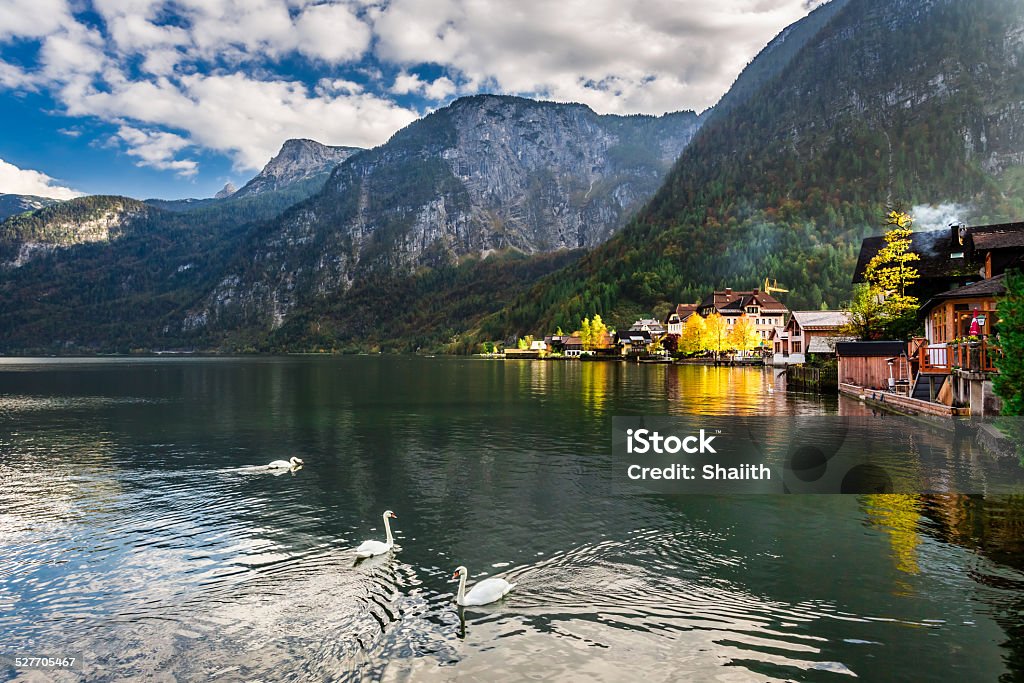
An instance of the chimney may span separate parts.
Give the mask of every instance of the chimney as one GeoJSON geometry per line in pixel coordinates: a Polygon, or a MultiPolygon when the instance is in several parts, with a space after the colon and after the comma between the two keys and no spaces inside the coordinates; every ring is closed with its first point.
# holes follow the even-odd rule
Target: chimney
{"type": "Polygon", "coordinates": [[[961,247],[965,245],[967,232],[966,225],[959,223],[950,223],[951,243],[952,251],[961,251],[961,247]]]}
{"type": "Polygon", "coordinates": [[[725,290],[726,297],[727,296],[731,296],[732,294],[732,289],[727,287],[725,290]]]}

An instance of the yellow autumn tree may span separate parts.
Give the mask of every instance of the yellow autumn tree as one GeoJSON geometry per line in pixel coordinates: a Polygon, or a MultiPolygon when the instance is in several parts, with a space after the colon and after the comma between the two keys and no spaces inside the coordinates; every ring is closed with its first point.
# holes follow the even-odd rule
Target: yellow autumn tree
{"type": "Polygon", "coordinates": [[[599,345],[608,333],[608,329],[606,325],[599,314],[595,314],[590,322],[592,347],[595,347],[599,345]]]}
{"type": "Polygon", "coordinates": [[[728,340],[729,334],[728,324],[725,318],[716,312],[712,314],[705,319],[705,333],[703,337],[703,347],[708,350],[714,352],[716,356],[729,348],[729,344],[728,340]]]}
{"type": "Polygon", "coordinates": [[[591,350],[593,345],[593,335],[591,322],[589,318],[584,318],[581,324],[580,330],[578,331],[578,335],[581,341],[584,350],[591,350]]]}
{"type": "Polygon", "coordinates": [[[728,337],[728,343],[731,348],[742,351],[750,351],[760,346],[762,339],[749,318],[744,316],[739,319],[729,332],[728,337]]]}
{"type": "Polygon", "coordinates": [[[885,243],[865,267],[864,277],[869,289],[869,299],[880,301],[884,329],[892,336],[905,337],[915,325],[915,318],[919,302],[917,297],[906,295],[907,288],[920,278],[919,272],[913,264],[920,259],[919,255],[911,251],[913,219],[906,213],[891,210],[884,223],[890,227],[884,237],[885,243]]]}
{"type": "Polygon", "coordinates": [[[686,354],[694,354],[707,349],[704,345],[704,339],[706,332],[705,318],[693,313],[685,322],[679,342],[679,350],[686,354]]]}

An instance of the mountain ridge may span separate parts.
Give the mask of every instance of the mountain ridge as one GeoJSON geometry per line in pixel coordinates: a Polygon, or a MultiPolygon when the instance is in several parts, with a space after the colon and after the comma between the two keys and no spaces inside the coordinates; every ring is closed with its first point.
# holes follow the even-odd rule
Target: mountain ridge
{"type": "Polygon", "coordinates": [[[319,195],[290,209],[277,222],[265,227],[211,295],[184,320],[185,330],[279,327],[291,312],[323,296],[340,296],[361,278],[413,273],[419,268],[456,263],[464,256],[507,250],[541,253],[595,246],[610,235],[653,192],[702,121],[693,111],[656,116],[598,115],[585,105],[544,102],[509,96],[479,95],[461,98],[396,132],[384,145],[352,156],[335,169],[319,195]]]}

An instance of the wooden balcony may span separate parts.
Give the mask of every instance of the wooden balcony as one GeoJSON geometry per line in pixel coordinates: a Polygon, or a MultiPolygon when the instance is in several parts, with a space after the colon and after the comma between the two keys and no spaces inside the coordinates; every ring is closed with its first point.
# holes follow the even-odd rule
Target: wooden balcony
{"type": "Polygon", "coordinates": [[[1000,351],[998,347],[989,344],[986,339],[979,342],[963,342],[955,344],[937,345],[923,345],[918,349],[919,372],[929,374],[949,374],[954,368],[973,372],[998,372],[994,362],[999,357],[1000,351]]]}

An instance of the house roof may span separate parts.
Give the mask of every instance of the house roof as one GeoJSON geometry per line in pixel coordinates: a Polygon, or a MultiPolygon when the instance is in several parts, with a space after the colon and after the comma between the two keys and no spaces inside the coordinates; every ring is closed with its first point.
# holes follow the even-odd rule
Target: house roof
{"type": "Polygon", "coordinates": [[[834,353],[839,343],[847,343],[856,341],[856,337],[838,337],[816,336],[811,338],[806,349],[807,353],[834,353]]]}
{"type": "MultiPolygon", "coordinates": [[[[920,256],[919,260],[912,262],[921,279],[936,279],[976,277],[982,264],[966,259],[966,249],[957,242],[953,242],[951,229],[912,233],[910,250],[920,256]],[[953,253],[965,253],[964,258],[951,258],[953,253]]],[[[885,244],[884,236],[873,236],[863,240],[854,274],[853,283],[864,283],[864,273],[868,264],[885,244]]]]}
{"type": "Polygon", "coordinates": [[[770,339],[784,339],[788,337],[788,333],[786,332],[785,328],[781,327],[775,327],[772,332],[770,339]]]}
{"type": "Polygon", "coordinates": [[[932,298],[936,299],[944,299],[967,298],[979,296],[999,296],[1005,293],[1004,275],[1000,275],[979,281],[956,289],[941,293],[932,298]]]}
{"type": "Polygon", "coordinates": [[[758,290],[738,291],[727,289],[722,291],[714,291],[703,300],[699,306],[701,308],[712,306],[720,313],[728,311],[739,313],[743,313],[746,307],[750,305],[758,305],[763,312],[775,312],[784,313],[789,312],[785,305],[769,294],[758,290]]]}
{"type": "Polygon", "coordinates": [[[926,315],[928,311],[944,301],[953,299],[997,297],[1005,294],[1004,274],[986,279],[935,295],[921,306],[918,313],[919,317],[926,315]]]}
{"type": "Polygon", "coordinates": [[[648,343],[652,340],[650,332],[643,330],[638,331],[634,330],[616,333],[615,338],[617,343],[637,341],[641,341],[648,343]]]}
{"type": "Polygon", "coordinates": [[[853,341],[851,342],[836,342],[835,349],[837,355],[845,357],[893,357],[907,353],[907,344],[899,341],[853,341]]]}
{"type": "Polygon", "coordinates": [[[792,318],[804,329],[817,329],[838,328],[850,322],[850,312],[839,310],[814,310],[812,311],[793,311],[792,318]]]}
{"type": "Polygon", "coordinates": [[[691,304],[685,304],[679,303],[673,313],[679,317],[680,321],[684,321],[689,317],[696,312],[700,305],[699,303],[691,304]]]}
{"type": "Polygon", "coordinates": [[[986,251],[1009,248],[1024,248],[1024,222],[1002,224],[967,229],[975,249],[986,251]]]}
{"type": "Polygon", "coordinates": [[[653,319],[642,319],[636,321],[630,328],[630,332],[635,332],[640,331],[645,327],[652,332],[659,334],[663,334],[666,330],[665,326],[660,321],[653,319]]]}
{"type": "MultiPolygon", "coordinates": [[[[910,249],[921,258],[912,264],[918,271],[921,279],[959,279],[976,277],[983,266],[985,252],[1007,249],[1024,249],[1024,222],[965,227],[964,244],[955,236],[955,228],[912,233],[910,249]],[[952,254],[963,254],[963,258],[952,258],[952,254]]],[[[868,263],[878,252],[884,244],[884,236],[873,236],[863,240],[855,270],[853,283],[864,282],[864,272],[868,263]]]]}

